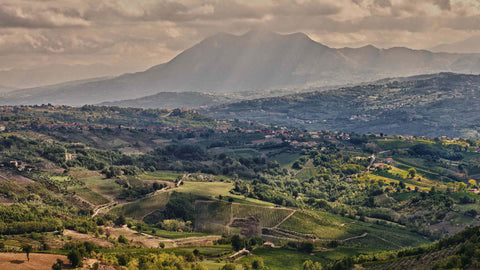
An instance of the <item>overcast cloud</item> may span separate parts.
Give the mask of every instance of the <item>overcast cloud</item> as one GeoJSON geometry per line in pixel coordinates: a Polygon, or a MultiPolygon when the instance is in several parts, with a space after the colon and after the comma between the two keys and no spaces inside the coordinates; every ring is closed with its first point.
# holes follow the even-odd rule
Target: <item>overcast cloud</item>
{"type": "Polygon", "coordinates": [[[125,67],[125,71],[140,70],[169,60],[177,54],[208,36],[220,32],[240,34],[252,29],[260,28],[283,33],[304,32],[317,41],[332,47],[356,47],[372,44],[379,47],[404,46],[417,49],[429,48],[439,44],[457,42],[480,34],[480,0],[265,0],[250,1],[218,0],[182,0],[178,1],[158,0],[13,0],[0,0],[0,70],[54,64],[92,64],[99,63],[125,67]]]}

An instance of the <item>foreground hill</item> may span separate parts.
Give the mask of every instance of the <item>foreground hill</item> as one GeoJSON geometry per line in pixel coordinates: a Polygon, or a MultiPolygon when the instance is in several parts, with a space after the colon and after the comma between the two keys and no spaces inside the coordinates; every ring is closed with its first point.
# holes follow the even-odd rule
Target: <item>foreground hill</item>
{"type": "Polygon", "coordinates": [[[439,53],[401,48],[380,49],[372,46],[336,49],[317,43],[304,34],[300,33],[284,35],[268,32],[257,32],[253,31],[239,36],[222,33],[209,37],[183,52],[167,63],[155,66],[145,71],[132,74],[126,74],[118,77],[77,84],[29,89],[9,95],[2,99],[1,104],[34,104],[45,103],[75,105],[92,104],[103,102],[139,98],[165,91],[235,92],[263,89],[336,85],[369,81],[386,77],[406,76],[447,71],[468,73],[473,72],[480,72],[480,56],[473,54],[457,54],[439,53]]]}
{"type": "Polygon", "coordinates": [[[453,137],[479,137],[477,128],[480,123],[479,110],[480,76],[445,73],[419,76],[400,79],[382,80],[374,84],[343,88],[336,90],[299,94],[282,97],[245,101],[213,107],[204,112],[216,118],[253,120],[265,123],[305,128],[311,130],[337,130],[351,132],[366,133],[370,132],[377,133],[438,136],[446,135],[453,137]]]}

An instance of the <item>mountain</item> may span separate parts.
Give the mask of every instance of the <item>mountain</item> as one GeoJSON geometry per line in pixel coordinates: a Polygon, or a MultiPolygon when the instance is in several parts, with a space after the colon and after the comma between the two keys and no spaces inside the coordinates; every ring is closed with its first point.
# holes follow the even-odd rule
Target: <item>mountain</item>
{"type": "Polygon", "coordinates": [[[270,32],[252,31],[239,36],[223,33],[207,38],[194,46],[184,51],[167,63],[155,66],[145,71],[131,74],[125,74],[118,77],[62,87],[44,88],[44,92],[33,89],[24,90],[22,99],[15,93],[3,99],[0,104],[36,104],[47,101],[54,104],[78,105],[138,98],[162,92],[177,92],[188,91],[213,93],[220,92],[229,92],[252,91],[264,89],[310,87],[314,86],[337,85],[369,81],[386,77],[405,76],[446,71],[451,71],[465,73],[480,72],[480,55],[464,54],[433,53],[428,51],[403,48],[380,49],[370,46],[359,48],[350,48],[334,49],[318,43],[301,33],[282,35],[270,32]],[[50,94],[48,98],[44,96],[45,91],[50,94]]]}
{"type": "Polygon", "coordinates": [[[0,71],[0,80],[1,84],[13,86],[16,88],[30,88],[56,84],[72,81],[76,81],[96,77],[117,76],[125,72],[125,69],[121,67],[117,67],[113,65],[94,64],[88,65],[74,65],[52,64],[46,66],[31,68],[14,69],[2,71],[0,71]]]}
{"type": "Polygon", "coordinates": [[[231,119],[252,120],[265,123],[299,128],[311,130],[331,130],[362,133],[378,133],[412,135],[441,136],[480,138],[480,132],[480,79],[480,75],[470,75],[447,73],[426,75],[397,79],[385,79],[375,83],[337,89],[333,90],[299,94],[280,97],[251,100],[216,106],[200,111],[217,119],[231,119]]]}
{"type": "Polygon", "coordinates": [[[15,90],[15,88],[13,87],[2,85],[0,85],[0,94],[15,90]]]}
{"type": "Polygon", "coordinates": [[[452,43],[441,44],[432,48],[431,47],[431,51],[438,52],[461,53],[480,53],[480,47],[477,45],[480,44],[480,36],[474,36],[467,39],[460,41],[452,43]]]}

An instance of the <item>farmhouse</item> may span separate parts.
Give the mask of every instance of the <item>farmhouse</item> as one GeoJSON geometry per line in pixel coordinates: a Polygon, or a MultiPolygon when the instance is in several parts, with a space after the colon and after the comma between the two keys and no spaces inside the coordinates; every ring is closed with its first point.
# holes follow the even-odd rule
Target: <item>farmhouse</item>
{"type": "Polygon", "coordinates": [[[266,242],[262,245],[265,247],[267,247],[271,248],[275,247],[274,243],[270,242],[266,242]]]}

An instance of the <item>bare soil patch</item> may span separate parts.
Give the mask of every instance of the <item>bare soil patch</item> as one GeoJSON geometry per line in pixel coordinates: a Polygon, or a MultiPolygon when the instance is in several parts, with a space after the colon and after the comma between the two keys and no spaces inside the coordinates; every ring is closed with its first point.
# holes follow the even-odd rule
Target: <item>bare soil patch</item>
{"type": "Polygon", "coordinates": [[[66,236],[71,236],[73,240],[74,239],[80,241],[86,241],[102,247],[109,248],[114,246],[112,243],[104,239],[98,238],[92,235],[87,234],[83,234],[72,230],[65,229],[63,234],[66,236]]]}
{"type": "Polygon", "coordinates": [[[25,186],[29,184],[34,182],[32,179],[19,175],[7,170],[0,170],[0,181],[14,181],[20,185],[21,186],[25,186]]]}
{"type": "MultiPolygon", "coordinates": [[[[60,255],[48,254],[44,254],[30,253],[30,261],[27,260],[25,253],[0,253],[0,269],[17,270],[31,269],[40,270],[51,270],[54,263],[56,263],[57,259],[61,259],[66,265],[69,262],[66,256],[60,255]]],[[[64,267],[65,270],[70,268],[64,267]]]]}

